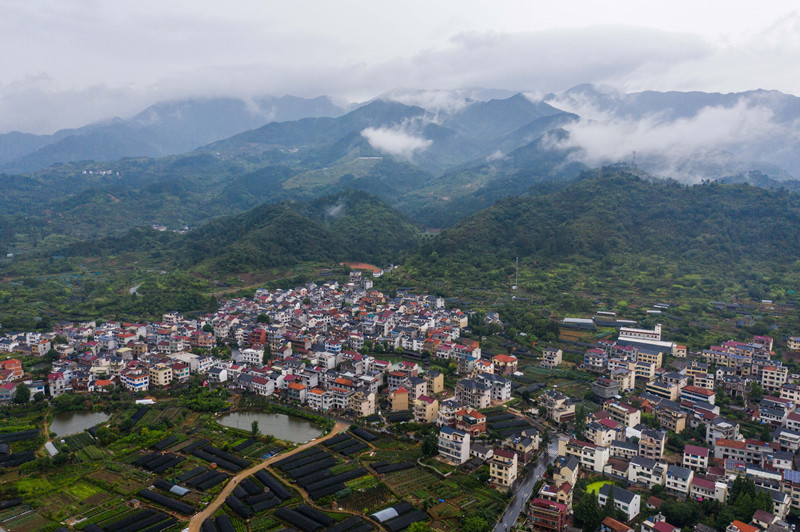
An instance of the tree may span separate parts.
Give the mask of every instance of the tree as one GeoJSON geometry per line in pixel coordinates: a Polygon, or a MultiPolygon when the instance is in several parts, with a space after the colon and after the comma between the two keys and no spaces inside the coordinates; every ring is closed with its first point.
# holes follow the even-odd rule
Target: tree
{"type": "Polygon", "coordinates": [[[685,527],[698,522],[701,516],[701,512],[699,504],[693,500],[689,500],[682,502],[669,500],[663,503],[660,510],[664,515],[669,523],[679,527],[685,527]]]}
{"type": "Polygon", "coordinates": [[[551,442],[552,438],[552,436],[549,430],[545,429],[541,434],[541,444],[543,448],[547,448],[551,442]]]}
{"type": "Polygon", "coordinates": [[[262,313],[257,316],[257,323],[271,324],[270,323],[270,319],[268,315],[263,313],[262,313]]]}
{"type": "Polygon", "coordinates": [[[114,442],[117,438],[117,434],[109,428],[105,426],[100,426],[97,431],[97,439],[102,445],[106,446],[114,442]]]}
{"type": "Polygon", "coordinates": [[[44,359],[48,362],[51,363],[55,361],[60,359],[60,353],[54,349],[52,348],[44,355],[44,359]]]}
{"type": "Polygon", "coordinates": [[[765,442],[771,442],[772,440],[772,435],[769,428],[769,425],[765,425],[762,429],[760,435],[760,439],[765,442]]]}
{"type": "Polygon", "coordinates": [[[595,532],[600,526],[603,518],[601,513],[596,494],[592,493],[585,493],[578,504],[574,508],[574,516],[577,523],[580,524],[583,532],[595,532]]]}
{"type": "Polygon", "coordinates": [[[615,486],[611,485],[609,491],[607,499],[605,504],[602,510],[602,517],[614,517],[616,513],[615,500],[614,495],[614,487],[615,486]]]}
{"type": "Polygon", "coordinates": [[[471,515],[470,517],[466,518],[463,525],[460,529],[464,532],[488,532],[491,528],[489,524],[482,518],[476,515],[471,515]]]}
{"type": "Polygon", "coordinates": [[[263,365],[267,365],[271,359],[272,357],[271,345],[268,342],[264,347],[264,352],[262,358],[262,363],[263,365]]]}
{"type": "Polygon", "coordinates": [[[31,397],[30,388],[26,385],[24,383],[20,383],[17,387],[14,399],[14,403],[19,404],[24,404],[29,402],[31,397]]]}
{"type": "Polygon", "coordinates": [[[36,392],[38,393],[34,394],[33,399],[34,403],[41,403],[45,398],[45,394],[42,392],[36,392]]]}
{"type": "Polygon", "coordinates": [[[259,425],[257,420],[253,420],[251,424],[251,433],[253,437],[257,436],[259,432],[259,425]]]}
{"type": "Polygon", "coordinates": [[[409,532],[431,532],[431,529],[429,525],[423,522],[415,522],[410,525],[407,530],[409,532]]]}
{"type": "Polygon", "coordinates": [[[434,434],[428,434],[423,438],[421,448],[423,455],[427,457],[433,456],[437,454],[438,450],[438,437],[434,434]]]}
{"type": "Polygon", "coordinates": [[[575,425],[575,435],[580,439],[582,439],[584,431],[586,427],[586,413],[585,408],[583,404],[579,404],[576,410],[575,425]]]}
{"type": "Polygon", "coordinates": [[[763,398],[764,394],[764,390],[759,383],[754,381],[751,386],[750,391],[750,399],[754,402],[760,402],[763,398]]]}
{"type": "Polygon", "coordinates": [[[652,428],[659,428],[660,426],[657,418],[654,414],[648,413],[641,413],[641,419],[642,423],[652,428]]]}
{"type": "Polygon", "coordinates": [[[207,323],[208,324],[203,325],[202,329],[204,332],[208,332],[213,333],[214,331],[214,329],[212,325],[207,323]]]}

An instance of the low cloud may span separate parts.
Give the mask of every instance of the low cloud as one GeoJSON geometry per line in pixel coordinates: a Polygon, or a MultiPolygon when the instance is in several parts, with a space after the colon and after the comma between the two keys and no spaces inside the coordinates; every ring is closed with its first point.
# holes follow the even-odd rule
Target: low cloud
{"type": "Polygon", "coordinates": [[[505,159],[505,155],[500,149],[497,150],[486,157],[486,161],[489,162],[505,159]]]}
{"type": "Polygon", "coordinates": [[[425,150],[432,144],[432,140],[417,136],[405,130],[403,125],[389,128],[385,127],[377,128],[366,128],[360,133],[369,143],[373,148],[386,153],[404,158],[409,159],[413,156],[415,152],[425,150]]]}
{"type": "Polygon", "coordinates": [[[783,170],[794,171],[792,158],[781,159],[779,151],[798,141],[798,124],[783,124],[776,121],[773,111],[744,97],[732,106],[706,106],[690,117],[674,118],[662,113],[647,114],[640,117],[623,116],[620,110],[592,106],[584,101],[572,106],[569,110],[580,115],[582,119],[563,126],[570,136],[555,145],[560,148],[577,148],[572,157],[592,167],[610,162],[631,161],[635,154],[637,162],[650,172],[687,181],[696,181],[703,178],[718,177],[727,172],[744,170],[750,164],[768,160],[783,165],[783,170]]]}
{"type": "Polygon", "coordinates": [[[331,207],[326,208],[326,215],[329,217],[337,217],[342,214],[345,208],[345,204],[342,202],[340,202],[335,205],[329,206],[331,207]]]}

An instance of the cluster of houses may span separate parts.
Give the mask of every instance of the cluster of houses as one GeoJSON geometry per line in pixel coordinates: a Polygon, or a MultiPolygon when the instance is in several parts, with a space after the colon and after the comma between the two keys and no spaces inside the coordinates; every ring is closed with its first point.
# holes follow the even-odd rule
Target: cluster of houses
{"type": "MultiPolygon", "coordinates": [[[[443,391],[442,375],[431,371],[423,376],[416,362],[392,364],[361,353],[368,342],[391,352],[400,351],[419,357],[424,349],[439,358],[456,361],[469,382],[477,383],[473,399],[465,402],[478,408],[510,398],[510,382],[494,372],[505,373],[513,366],[503,358],[483,364],[479,345],[473,341],[459,342],[461,329],[467,326],[467,316],[459,310],[445,310],[442,298],[420,296],[401,290],[396,298],[387,298],[356,272],[342,288],[336,282],[277,291],[258,290],[252,299],[224,300],[216,313],[188,320],[176,312],[163,315],[161,322],[145,323],[104,322],[61,323],[50,333],[15,333],[0,340],[0,350],[8,353],[44,355],[53,348],[59,353],[46,382],[27,381],[28,386],[56,397],[68,391],[103,392],[117,386],[138,393],[183,382],[196,373],[208,380],[265,396],[278,395],[320,411],[351,410],[364,417],[375,412],[375,395],[386,381],[397,409],[409,410],[443,391]],[[230,360],[211,356],[211,348],[224,344],[237,346],[230,360]],[[403,389],[406,393],[405,404],[401,406],[403,389]]],[[[22,377],[21,366],[15,372],[0,371],[3,385],[0,400],[11,400],[22,377]]],[[[435,418],[439,409],[426,409],[419,407],[422,417],[435,418]]]]}
{"type": "MultiPolygon", "coordinates": [[[[176,313],[164,314],[160,322],[146,323],[103,322],[61,323],[50,333],[29,333],[3,338],[4,351],[12,353],[44,355],[54,349],[58,352],[46,381],[27,381],[32,388],[55,397],[68,392],[108,392],[116,386],[132,392],[146,392],[182,384],[195,374],[212,383],[264,396],[276,396],[321,412],[335,411],[357,417],[371,417],[376,413],[379,392],[385,392],[390,412],[404,414],[403,420],[439,425],[439,458],[458,465],[473,460],[489,463],[492,482],[503,489],[512,486],[520,468],[531,460],[539,449],[540,439],[536,428],[528,428],[508,436],[501,446],[489,447],[480,443],[487,434],[486,416],[478,411],[511,399],[511,375],[519,374],[516,356],[482,354],[479,343],[460,337],[468,318],[462,311],[445,309],[441,298],[416,295],[401,289],[396,298],[388,298],[356,273],[344,287],[334,282],[278,291],[258,290],[252,299],[224,300],[215,313],[190,319],[176,313]],[[443,373],[433,370],[424,371],[416,361],[425,350],[430,357],[456,365],[459,379],[447,398],[443,373]],[[380,351],[403,352],[409,360],[393,363],[368,355],[368,347],[379,347],[380,351]],[[211,355],[214,347],[235,344],[230,359],[211,355]]],[[[7,376],[10,385],[24,377],[18,358],[0,362],[0,378],[7,376]]],[[[11,400],[14,390],[1,388],[0,400],[11,400]]]]}
{"type": "MultiPolygon", "coordinates": [[[[351,410],[364,417],[375,412],[376,393],[386,383],[392,411],[411,411],[418,422],[431,421],[438,417],[438,396],[443,392],[443,375],[431,370],[423,375],[416,361],[393,364],[365,354],[364,346],[380,346],[382,351],[403,352],[410,358],[420,358],[424,350],[434,357],[455,363],[463,378],[455,389],[456,400],[475,410],[511,399],[511,381],[505,376],[517,372],[517,358],[501,354],[484,360],[478,342],[461,338],[461,330],[467,326],[467,316],[459,310],[445,310],[443,299],[400,290],[394,299],[371,289],[371,281],[354,272],[349,283],[340,287],[336,282],[277,291],[257,290],[254,298],[223,301],[217,312],[188,320],[176,312],[165,314],[160,322],[144,323],[105,322],[61,323],[50,333],[15,333],[0,340],[0,350],[8,353],[45,355],[53,347],[59,354],[46,381],[25,381],[34,393],[40,391],[56,397],[68,391],[103,392],[118,386],[136,393],[184,382],[193,374],[199,374],[212,383],[220,383],[264,396],[277,395],[320,411],[351,410]],[[237,346],[230,360],[211,356],[211,348],[224,344],[237,346]]],[[[16,372],[0,370],[0,401],[10,401],[22,376],[21,365],[16,372]]]]}
{"type": "Polygon", "coordinates": [[[492,446],[477,441],[486,434],[486,416],[476,411],[465,407],[453,399],[444,402],[436,423],[440,426],[438,437],[438,458],[446,462],[457,465],[472,463],[476,466],[485,463],[489,464],[490,483],[499,489],[509,490],[517,479],[522,468],[534,459],[541,447],[542,441],[539,431],[534,426],[513,431],[500,442],[492,446]]]}
{"type": "MultiPolygon", "coordinates": [[[[563,531],[572,510],[573,491],[581,472],[619,480],[616,486],[602,485],[597,495],[601,508],[610,499],[631,523],[645,506],[657,508],[662,501],[654,496],[643,501],[639,491],[660,486],[664,493],[683,499],[727,501],[729,484],[740,474],[753,479],[758,489],[769,494],[775,507],[772,513],[758,511],[752,524],[734,522],[727,532],[754,532],[758,530],[787,530],[785,520],[791,508],[800,509],[800,472],[793,469],[800,444],[800,388],[800,375],[790,375],[787,368],[772,358],[773,338],[756,335],[750,343],[730,341],[698,353],[688,353],[686,347],[661,340],[661,326],[651,330],[622,326],[617,341],[600,341],[584,355],[583,368],[600,375],[591,388],[602,409],[588,416],[582,435],[559,441],[559,454],[551,482],[545,483],[528,508],[533,530],[563,531]],[[742,437],[738,422],[721,417],[716,395],[723,392],[727,397],[746,399],[753,383],[758,382],[767,394],[751,412],[739,407],[771,434],[768,441],[742,437]],[[688,429],[705,432],[704,446],[686,444],[681,455],[664,455],[668,432],[681,433],[688,429]],[[666,355],[674,356],[672,372],[661,367],[666,355]],[[635,389],[645,391],[625,401],[621,397],[635,389]],[[648,414],[651,425],[642,424],[643,414],[648,414]]],[[[577,400],[551,388],[538,399],[546,418],[559,425],[575,419],[577,400]]],[[[678,530],[659,514],[641,523],[642,532],[674,532],[678,530]]],[[[628,525],[607,517],[603,524],[603,531],[626,532],[632,530],[628,525]]],[[[542,366],[560,365],[562,353],[552,348],[544,353],[542,366]]]]}
{"type": "MultiPolygon", "coordinates": [[[[488,463],[491,483],[501,489],[509,489],[542,448],[540,431],[530,425],[489,444],[486,408],[511,400],[512,377],[520,375],[516,356],[483,354],[479,343],[461,336],[469,317],[458,309],[446,309],[441,298],[399,290],[393,299],[372,288],[372,281],[354,272],[347,284],[328,283],[283,290],[257,290],[254,297],[224,300],[216,312],[191,319],[171,312],[155,323],[94,322],[58,324],[54,331],[10,334],[0,340],[0,352],[10,357],[0,362],[0,403],[14,400],[17,385],[24,382],[32,392],[56,397],[69,391],[103,393],[118,387],[135,393],[176,386],[198,374],[209,383],[267,397],[273,396],[322,412],[372,418],[384,403],[388,419],[438,425],[438,459],[457,465],[488,463]],[[46,380],[26,380],[20,357],[51,354],[57,352],[46,380]],[[446,389],[443,374],[420,366],[424,353],[457,369],[458,376],[446,389]],[[404,354],[400,363],[378,358],[386,352],[404,354]],[[221,357],[215,347],[231,346],[231,357],[221,357]]],[[[757,335],[749,342],[728,341],[697,353],[663,339],[661,326],[645,330],[601,312],[591,323],[611,320],[620,328],[617,340],[602,340],[584,353],[582,369],[596,375],[590,389],[601,408],[588,416],[580,433],[560,439],[553,477],[541,486],[527,509],[533,530],[562,532],[569,522],[575,486],[582,473],[618,479],[618,486],[603,485],[597,493],[601,507],[610,501],[632,522],[646,505],[657,508],[661,501],[653,496],[642,502],[641,492],[657,487],[676,498],[726,501],[729,485],[737,475],[746,475],[774,500],[773,514],[758,513],[752,524],[733,522],[731,532],[755,532],[747,527],[767,528],[783,522],[791,508],[800,509],[800,471],[793,469],[800,446],[800,379],[773,357],[773,338],[757,335]],[[739,423],[722,415],[717,393],[740,403],[740,409],[770,433],[764,441],[741,436],[739,423]],[[686,445],[680,456],[665,452],[668,433],[690,431],[705,434],[703,445],[686,445]],[[762,386],[765,396],[745,410],[753,382],[762,386]],[[672,358],[670,369],[662,367],[668,355],[672,358]]],[[[579,401],[555,388],[544,391],[531,415],[541,414],[558,427],[575,420],[579,401]]],[[[642,532],[675,532],[660,514],[643,522],[642,532]]],[[[564,364],[562,350],[546,347],[540,365],[553,369],[564,364]]],[[[628,532],[628,525],[609,518],[603,524],[604,531],[628,532]]]]}

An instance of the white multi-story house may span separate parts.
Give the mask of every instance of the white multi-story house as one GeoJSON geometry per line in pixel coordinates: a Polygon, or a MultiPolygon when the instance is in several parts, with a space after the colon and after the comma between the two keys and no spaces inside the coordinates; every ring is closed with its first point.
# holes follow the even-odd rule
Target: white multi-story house
{"type": "Polygon", "coordinates": [[[567,443],[564,450],[566,456],[575,456],[583,467],[599,473],[603,472],[605,466],[608,462],[610,452],[607,447],[601,447],[589,442],[582,441],[575,439],[570,439],[567,443]]]}
{"type": "Polygon", "coordinates": [[[133,392],[144,391],[148,391],[149,387],[149,372],[145,369],[131,369],[122,371],[120,377],[120,381],[123,387],[133,392]]]}
{"type": "Polygon", "coordinates": [[[495,484],[502,487],[507,488],[511,487],[516,480],[517,476],[518,460],[517,454],[511,451],[496,448],[490,461],[490,481],[495,484]]]}
{"type": "Polygon", "coordinates": [[[470,456],[470,434],[448,427],[441,427],[439,432],[438,441],[438,451],[440,456],[447,461],[458,464],[466,463],[470,456]]]}
{"type": "Polygon", "coordinates": [[[690,497],[698,500],[713,499],[725,504],[727,498],[727,484],[723,482],[717,482],[704,478],[698,476],[694,476],[691,483],[690,490],[690,497]]]}
{"type": "Polygon", "coordinates": [[[558,391],[549,391],[540,397],[540,403],[545,407],[548,417],[557,423],[560,423],[574,418],[576,409],[575,401],[558,391]]]}
{"type": "Polygon", "coordinates": [[[685,445],[683,456],[683,466],[696,471],[705,471],[708,467],[710,450],[707,448],[691,445],[685,445]]]}
{"type": "Polygon", "coordinates": [[[463,379],[457,383],[455,394],[455,399],[460,403],[478,410],[489,407],[491,403],[492,392],[492,388],[483,382],[471,379],[463,379]]]}
{"type": "Polygon", "coordinates": [[[678,496],[687,497],[689,494],[694,474],[692,470],[687,468],[675,465],[671,465],[667,467],[666,483],[665,485],[668,492],[678,496]]]}
{"type": "Polygon", "coordinates": [[[238,360],[242,363],[252,365],[258,365],[262,364],[263,357],[264,353],[263,350],[260,350],[248,348],[249,349],[242,349],[239,354],[238,360]]]}
{"type": "Polygon", "coordinates": [[[499,375],[481,373],[477,375],[476,379],[480,382],[489,387],[491,391],[491,399],[495,401],[508,401],[511,397],[511,381],[508,379],[499,375]]]}
{"type": "Polygon", "coordinates": [[[608,484],[604,484],[600,489],[598,493],[598,502],[601,508],[605,506],[609,498],[613,498],[613,503],[615,507],[625,513],[628,522],[632,520],[640,513],[641,496],[622,488],[608,484]]]}
{"type": "Polygon", "coordinates": [[[633,406],[619,402],[610,402],[605,405],[605,410],[608,412],[611,419],[621,424],[629,427],[633,427],[641,423],[641,411],[633,406]]]}
{"type": "Polygon", "coordinates": [[[655,485],[664,485],[666,481],[667,465],[654,460],[638,456],[630,459],[628,471],[628,481],[633,484],[637,484],[644,485],[650,488],[655,485]]]}
{"type": "Polygon", "coordinates": [[[544,350],[541,364],[543,367],[547,367],[554,368],[558,366],[562,363],[563,353],[561,349],[549,347],[544,350]]]}
{"type": "Polygon", "coordinates": [[[716,441],[721,439],[726,440],[739,440],[740,438],[738,422],[729,421],[721,417],[717,417],[707,424],[706,425],[706,443],[713,446],[716,441]]]}
{"type": "Polygon", "coordinates": [[[780,392],[781,387],[788,381],[788,367],[771,365],[762,368],[761,373],[761,385],[767,392],[772,393],[780,392]]]}

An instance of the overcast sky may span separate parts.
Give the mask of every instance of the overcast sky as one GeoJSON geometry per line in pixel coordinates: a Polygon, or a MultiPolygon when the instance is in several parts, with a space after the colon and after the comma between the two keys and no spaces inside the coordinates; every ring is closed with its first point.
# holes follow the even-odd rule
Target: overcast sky
{"type": "Polygon", "coordinates": [[[0,132],[15,130],[43,133],[116,116],[129,117],[153,102],[191,96],[328,95],[346,101],[362,101],[396,88],[446,89],[480,87],[537,93],[558,92],[582,82],[607,84],[622,90],[697,90],[725,92],[764,88],[800,95],[800,15],[794,2],[779,0],[762,3],[717,0],[627,1],[566,0],[558,3],[538,1],[412,1],[399,2],[339,0],[243,1],[165,0],[0,0],[0,132]]]}

